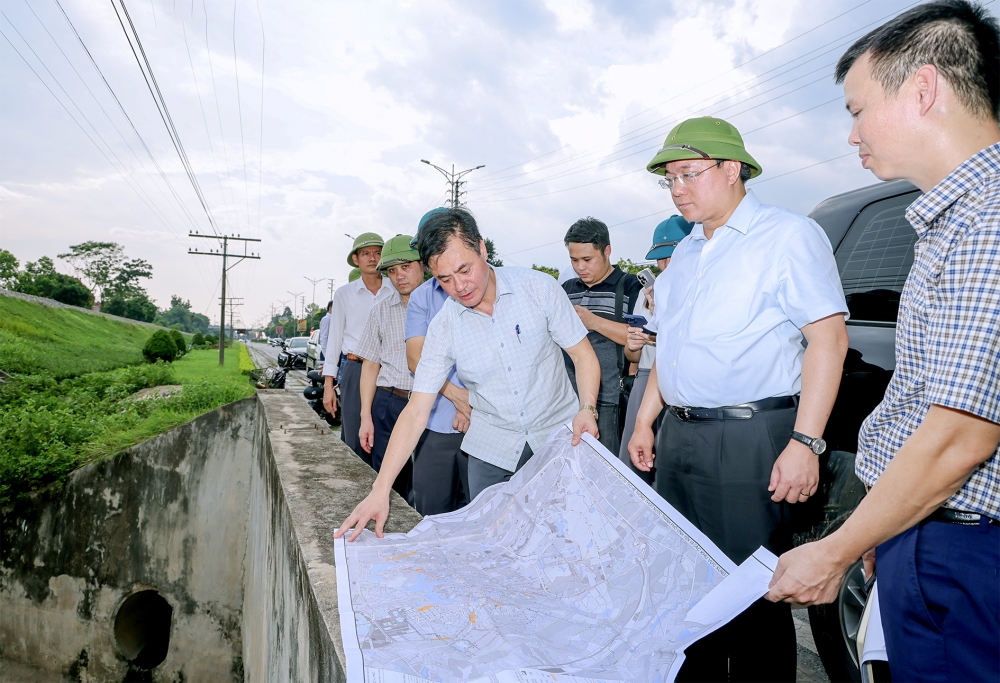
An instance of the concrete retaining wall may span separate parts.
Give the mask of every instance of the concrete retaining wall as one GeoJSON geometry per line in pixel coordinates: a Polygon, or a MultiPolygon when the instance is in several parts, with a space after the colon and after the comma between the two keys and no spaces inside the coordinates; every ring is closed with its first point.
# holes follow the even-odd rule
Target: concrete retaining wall
{"type": "MultiPolygon", "coordinates": [[[[128,666],[115,643],[112,623],[125,597],[140,589],[156,589],[173,608],[168,658],[152,672],[153,681],[339,681],[344,679],[332,544],[332,531],[369,490],[375,474],[319,422],[299,395],[282,391],[268,392],[224,407],[133,448],[112,459],[82,468],[61,488],[38,498],[30,508],[0,512],[0,681],[24,680],[26,671],[35,671],[35,680],[122,681],[128,666]]],[[[419,521],[419,515],[394,493],[387,531],[407,531],[419,521]]]]}

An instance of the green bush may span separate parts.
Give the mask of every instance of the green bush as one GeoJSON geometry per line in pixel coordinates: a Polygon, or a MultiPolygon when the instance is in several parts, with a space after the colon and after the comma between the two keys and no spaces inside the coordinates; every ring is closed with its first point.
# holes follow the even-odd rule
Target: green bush
{"type": "Polygon", "coordinates": [[[169,333],[176,346],[178,357],[185,354],[187,350],[186,344],[183,336],[179,330],[171,329],[169,333]]]}
{"type": "Polygon", "coordinates": [[[191,347],[197,347],[206,344],[205,338],[201,332],[196,332],[193,336],[191,342],[191,347]]]}
{"type": "Polygon", "coordinates": [[[217,344],[219,340],[217,335],[208,334],[204,336],[204,340],[206,344],[211,345],[217,344]]]}
{"type": "Polygon", "coordinates": [[[162,330],[157,330],[149,338],[143,348],[143,354],[147,361],[151,363],[158,361],[171,362],[178,356],[178,350],[176,345],[170,334],[166,331],[162,330]]]}

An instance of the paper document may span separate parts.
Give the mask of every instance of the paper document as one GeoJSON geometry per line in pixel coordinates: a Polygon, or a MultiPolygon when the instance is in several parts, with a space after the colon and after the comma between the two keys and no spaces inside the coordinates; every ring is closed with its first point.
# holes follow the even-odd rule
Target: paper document
{"type": "Polygon", "coordinates": [[[472,681],[504,683],[571,683],[587,681],[672,681],[683,662],[683,650],[699,638],[720,627],[765,593],[777,558],[762,548],[738,568],[705,536],[664,501],[589,434],[574,448],[569,429],[560,428],[509,482],[488,488],[463,510],[426,518],[407,534],[391,534],[380,540],[366,530],[354,543],[335,542],[339,604],[349,683],[412,683],[427,681],[472,681]]]}

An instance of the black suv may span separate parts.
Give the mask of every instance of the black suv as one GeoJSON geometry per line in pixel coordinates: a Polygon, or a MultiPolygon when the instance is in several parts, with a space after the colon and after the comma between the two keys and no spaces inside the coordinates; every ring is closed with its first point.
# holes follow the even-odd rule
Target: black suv
{"type": "MultiPolygon", "coordinates": [[[[913,261],[916,233],[903,214],[921,192],[907,181],[891,181],[856,190],[824,200],[809,215],[823,227],[833,247],[850,314],[848,325],[850,344],[839,393],[824,436],[830,449],[821,459],[821,486],[817,496],[807,504],[794,506],[797,544],[827,536],[840,526],[862,499],[866,491],[853,472],[861,423],[881,401],[895,366],[894,339],[901,292],[913,261]]],[[[859,561],[847,572],[837,603],[810,608],[810,623],[819,654],[832,681],[861,681],[856,647],[858,629],[869,590],[859,561]]]]}

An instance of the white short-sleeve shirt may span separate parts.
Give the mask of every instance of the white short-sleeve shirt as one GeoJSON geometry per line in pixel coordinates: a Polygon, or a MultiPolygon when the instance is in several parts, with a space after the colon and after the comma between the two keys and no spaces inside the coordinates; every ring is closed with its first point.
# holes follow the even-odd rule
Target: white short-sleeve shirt
{"type": "Polygon", "coordinates": [[[729,220],[708,240],[700,223],[675,248],[669,267],[657,278],[654,287],[657,338],[656,365],[659,388],[667,405],[706,407],[734,405],[776,396],[796,395],[801,392],[801,370],[804,351],[801,328],[824,317],[848,311],[830,241],[815,221],[781,208],[762,204],[749,190],[729,220]]]}

